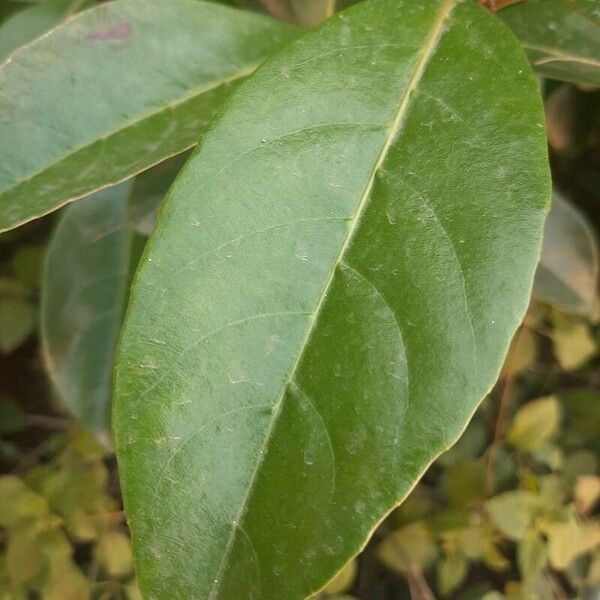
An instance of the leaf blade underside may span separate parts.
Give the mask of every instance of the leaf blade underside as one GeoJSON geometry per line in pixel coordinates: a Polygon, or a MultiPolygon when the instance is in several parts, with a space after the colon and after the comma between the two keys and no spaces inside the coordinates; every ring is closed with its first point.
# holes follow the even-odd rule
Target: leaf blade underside
{"type": "Polygon", "coordinates": [[[408,492],[433,458],[455,441],[481,399],[493,383],[509,341],[527,305],[549,193],[543,119],[534,79],[516,42],[495,18],[473,4],[446,0],[419,5],[381,0],[354,7],[308,33],[263,66],[241,87],[211,127],[168,196],[135,283],[118,356],[113,424],[119,465],[142,589],[149,598],[302,598],[319,589],[361,547],[372,528],[408,492]]]}

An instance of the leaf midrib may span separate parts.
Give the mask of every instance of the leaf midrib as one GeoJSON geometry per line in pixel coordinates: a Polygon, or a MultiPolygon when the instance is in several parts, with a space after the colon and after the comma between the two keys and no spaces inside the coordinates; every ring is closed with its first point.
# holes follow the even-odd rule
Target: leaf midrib
{"type": "Polygon", "coordinates": [[[462,0],[444,0],[418,53],[418,58],[389,129],[389,133],[379,153],[357,207],[355,216],[330,272],[328,279],[318,300],[311,322],[302,341],[295,362],[290,370],[290,374],[274,407],[273,416],[266,432],[259,452],[257,461],[236,519],[235,520],[209,594],[207,600],[214,600],[218,595],[224,571],[233,547],[237,531],[247,510],[258,475],[280,414],[287,389],[293,381],[305,351],[309,343],[330,288],[333,282],[337,268],[342,261],[360,223],[367,203],[370,197],[376,176],[383,164],[391,147],[401,130],[408,112],[411,97],[421,80],[427,66],[435,51],[444,32],[444,28],[454,8],[462,0]]]}

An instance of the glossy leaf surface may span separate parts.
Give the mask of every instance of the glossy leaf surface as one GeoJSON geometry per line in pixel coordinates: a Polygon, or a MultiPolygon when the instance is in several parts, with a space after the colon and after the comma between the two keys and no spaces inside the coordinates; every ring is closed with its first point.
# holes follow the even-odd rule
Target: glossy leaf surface
{"type": "Polygon", "coordinates": [[[502,10],[498,13],[518,37],[527,52],[531,62],[538,73],[548,78],[596,86],[600,86],[600,4],[595,0],[524,0],[502,10]]]}
{"type": "Polygon", "coordinates": [[[534,294],[541,300],[556,306],[568,312],[579,314],[590,314],[595,300],[600,266],[598,244],[594,230],[583,215],[558,192],[554,192],[552,206],[545,224],[544,238],[541,256],[534,283],[534,294]]]}
{"type": "Polygon", "coordinates": [[[41,38],[13,53],[0,69],[0,230],[8,229],[46,213],[75,198],[124,179],[195,144],[201,128],[229,94],[235,81],[247,75],[292,32],[290,28],[263,16],[197,0],[119,0],[85,11],[41,38]]]}
{"type": "Polygon", "coordinates": [[[41,308],[41,336],[47,370],[65,407],[86,427],[108,439],[112,373],[117,336],[120,329],[129,279],[132,236],[128,228],[127,205],[132,182],[126,182],[117,186],[103,190],[65,209],[54,233],[47,251],[43,278],[41,308]]]}
{"type": "Polygon", "coordinates": [[[179,598],[297,600],[319,589],[359,550],[374,527],[409,491],[432,460],[457,439],[477,405],[494,382],[511,337],[527,306],[550,192],[541,104],[532,72],[520,47],[499,20],[472,2],[377,0],[365,2],[331,19],[272,58],[241,86],[208,131],[166,198],[135,281],[116,364],[116,391],[113,424],[121,480],[142,590],[149,599],[179,598]]]}

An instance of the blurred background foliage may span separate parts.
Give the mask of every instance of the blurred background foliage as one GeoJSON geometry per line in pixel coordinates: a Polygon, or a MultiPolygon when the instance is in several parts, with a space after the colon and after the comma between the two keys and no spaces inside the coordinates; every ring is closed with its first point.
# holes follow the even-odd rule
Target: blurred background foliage
{"type": "MultiPolygon", "coordinates": [[[[324,600],[430,600],[438,598],[468,600],[600,598],[600,306],[597,295],[599,260],[597,239],[600,213],[600,92],[592,86],[540,79],[545,101],[549,145],[555,190],[530,309],[511,346],[498,381],[472,419],[459,442],[433,464],[408,498],[381,523],[361,555],[346,566],[317,598],[324,600]]],[[[112,358],[131,274],[153,224],[158,204],[186,158],[182,155],[158,165],[129,182],[97,194],[0,237],[0,600],[139,599],[108,425],[112,358]]],[[[92,3],[60,0],[38,3],[0,0],[0,60],[17,46],[92,3]]],[[[318,22],[333,9],[328,0],[239,0],[246,5],[302,25],[318,22]]]]}

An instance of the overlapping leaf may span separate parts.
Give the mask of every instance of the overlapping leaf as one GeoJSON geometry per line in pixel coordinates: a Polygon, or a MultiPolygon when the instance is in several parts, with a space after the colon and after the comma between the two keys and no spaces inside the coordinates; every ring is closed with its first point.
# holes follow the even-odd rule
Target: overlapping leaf
{"type": "Polygon", "coordinates": [[[105,440],[109,438],[109,423],[112,371],[117,335],[121,325],[131,274],[135,268],[146,237],[152,229],[159,202],[182,165],[182,154],[144,172],[135,179],[101,191],[65,209],[55,230],[47,251],[42,292],[41,328],[42,344],[49,375],[55,384],[59,398],[70,412],[84,425],[105,440]]]}
{"type": "Polygon", "coordinates": [[[360,548],[377,522],[406,495],[432,459],[456,440],[483,395],[494,382],[511,337],[527,306],[550,192],[541,105],[533,75],[517,42],[497,19],[472,2],[371,0],[332,18],[270,60],[243,85],[209,130],[170,192],[136,278],[117,360],[113,421],[121,478],[142,589],[149,598],[300,599],[323,586],[360,548]]]}
{"type": "Polygon", "coordinates": [[[583,215],[563,197],[559,192],[555,192],[551,208],[545,227],[543,247],[534,285],[534,294],[540,299],[556,306],[568,312],[585,315],[591,312],[596,295],[600,265],[598,245],[594,231],[583,215]]]}
{"type": "Polygon", "coordinates": [[[549,78],[596,86],[600,86],[600,11],[597,0],[525,0],[502,10],[498,13],[512,29],[523,45],[536,71],[549,78]]]}
{"type": "Polygon", "coordinates": [[[198,0],[122,0],[101,5],[81,14],[36,41],[12,54],[0,69],[0,230],[8,229],[46,213],[75,198],[124,179],[196,143],[200,127],[209,120],[238,79],[251,73],[261,61],[293,33],[291,29],[266,17],[198,0]]]}
{"type": "Polygon", "coordinates": [[[48,372],[64,405],[86,427],[108,439],[108,431],[113,361],[117,336],[121,325],[130,268],[132,236],[127,219],[127,204],[132,182],[126,182],[117,186],[103,190],[67,208],[61,218],[47,251],[42,289],[41,312],[41,336],[48,372]]]}

